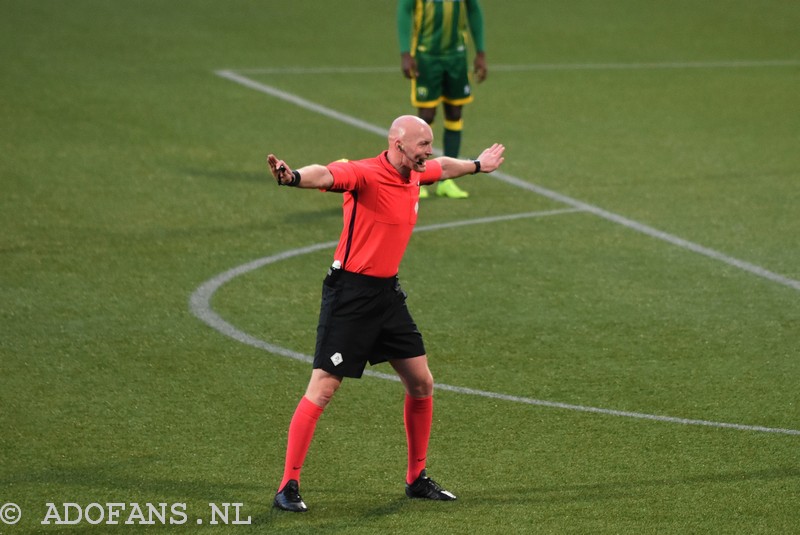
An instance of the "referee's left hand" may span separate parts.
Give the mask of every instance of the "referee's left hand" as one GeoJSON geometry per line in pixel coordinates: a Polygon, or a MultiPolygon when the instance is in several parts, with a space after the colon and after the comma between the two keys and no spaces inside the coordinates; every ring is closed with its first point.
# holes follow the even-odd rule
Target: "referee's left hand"
{"type": "Polygon", "coordinates": [[[484,150],[477,159],[480,161],[480,171],[486,173],[490,173],[498,168],[504,161],[504,156],[503,156],[505,149],[504,145],[496,143],[484,150]]]}

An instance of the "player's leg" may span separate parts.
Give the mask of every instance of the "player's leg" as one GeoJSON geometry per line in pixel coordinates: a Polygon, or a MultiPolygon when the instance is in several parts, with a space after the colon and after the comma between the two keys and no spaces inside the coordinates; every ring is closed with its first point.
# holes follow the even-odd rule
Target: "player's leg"
{"type": "Polygon", "coordinates": [[[408,396],[415,398],[423,398],[432,397],[433,393],[433,378],[428,366],[427,355],[420,355],[422,356],[404,359],[391,359],[390,363],[400,378],[408,396]]]}
{"type": "Polygon", "coordinates": [[[404,419],[408,448],[408,466],[406,478],[406,493],[409,497],[442,500],[455,500],[456,496],[442,488],[427,476],[425,469],[429,439],[432,425],[433,405],[433,378],[429,368],[426,354],[414,358],[389,360],[392,366],[400,377],[406,391],[404,406],[404,419]]]}
{"type": "Polygon", "coordinates": [[[457,105],[445,102],[443,107],[445,120],[444,123],[444,155],[455,158],[459,157],[461,142],[461,133],[463,129],[463,121],[462,117],[463,105],[457,105]]]}
{"type": "Polygon", "coordinates": [[[407,484],[413,482],[425,467],[425,463],[432,421],[434,384],[421,334],[406,305],[407,296],[398,282],[393,294],[393,303],[391,312],[387,313],[381,343],[378,347],[382,354],[397,356],[388,360],[398,375],[405,389],[404,417],[408,446],[408,467],[406,479],[407,484]]]}
{"type": "Polygon", "coordinates": [[[437,109],[434,105],[434,107],[423,107],[417,108],[417,116],[425,121],[428,125],[432,125],[435,119],[437,109]]]}
{"type": "MultiPolygon", "coordinates": [[[[459,158],[463,125],[462,112],[463,106],[444,102],[444,133],[443,137],[444,155],[455,158],[459,158]]],[[[449,179],[438,183],[436,192],[438,196],[457,199],[467,198],[469,194],[458,186],[455,180],[449,179]]]]}
{"type": "Polygon", "coordinates": [[[332,374],[320,368],[313,369],[304,397],[324,409],[331,400],[333,396],[341,384],[343,377],[332,374]]]}
{"type": "MultiPolygon", "coordinates": [[[[459,158],[463,126],[462,112],[465,104],[470,103],[473,99],[467,66],[466,54],[449,56],[444,63],[444,74],[442,78],[442,98],[444,106],[444,133],[443,137],[444,155],[455,158],[459,158]]],[[[452,180],[440,181],[437,187],[437,195],[450,198],[461,199],[467,198],[469,194],[463,190],[452,180]]]]}
{"type": "Polygon", "coordinates": [[[408,446],[408,466],[406,482],[411,483],[416,479],[425,467],[433,413],[433,378],[427,364],[427,357],[423,355],[415,358],[391,360],[391,364],[400,377],[406,391],[404,406],[404,421],[406,430],[408,446]]]}
{"type": "Polygon", "coordinates": [[[300,401],[290,422],[283,477],[274,501],[275,507],[294,512],[305,512],[307,508],[299,494],[300,473],[320,416],[340,386],[344,376],[360,377],[366,363],[357,356],[365,352],[355,344],[359,342],[370,343],[367,336],[355,336],[366,328],[368,321],[358,321],[358,316],[349,307],[346,314],[335,314],[348,306],[357,311],[367,296],[361,295],[357,289],[341,287],[340,272],[335,276],[330,272],[322,286],[322,295],[313,370],[305,393],[300,401]],[[343,359],[341,355],[353,355],[351,359],[343,359]]]}
{"type": "Polygon", "coordinates": [[[288,438],[283,477],[279,489],[283,489],[290,480],[294,480],[299,483],[301,470],[313,437],[316,425],[325,408],[340,385],[342,378],[334,376],[320,369],[314,369],[306,393],[298,404],[289,425],[288,438]]]}
{"type": "Polygon", "coordinates": [[[294,512],[305,512],[307,508],[299,494],[299,486],[300,474],[305,458],[310,446],[318,420],[327,405],[342,382],[342,377],[333,375],[321,369],[314,369],[305,394],[301,399],[296,408],[289,426],[287,445],[283,477],[274,501],[275,506],[281,509],[294,512]]]}

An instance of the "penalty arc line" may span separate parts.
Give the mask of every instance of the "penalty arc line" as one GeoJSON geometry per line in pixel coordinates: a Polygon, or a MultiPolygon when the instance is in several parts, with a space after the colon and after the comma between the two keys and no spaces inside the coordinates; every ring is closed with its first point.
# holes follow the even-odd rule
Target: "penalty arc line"
{"type": "MultiPolygon", "coordinates": [[[[260,339],[242,331],[224,319],[211,308],[211,300],[215,292],[225,284],[240,276],[263,267],[295,257],[335,247],[338,242],[332,241],[312,245],[261,258],[228,270],[205,282],[190,297],[190,310],[199,319],[220,333],[239,342],[277,355],[307,363],[313,363],[313,357],[260,339]]],[[[439,390],[499,400],[559,409],[670,423],[790,435],[800,435],[800,430],[701,420],[577,405],[505,394],[456,386],[436,382],[434,387],[439,390]]],[[[414,232],[424,232],[464,226],[563,214],[583,211],[578,209],[556,210],[480,218],[418,227],[414,232]]],[[[364,375],[381,379],[399,382],[399,377],[371,370],[365,370],[364,375]]]]}

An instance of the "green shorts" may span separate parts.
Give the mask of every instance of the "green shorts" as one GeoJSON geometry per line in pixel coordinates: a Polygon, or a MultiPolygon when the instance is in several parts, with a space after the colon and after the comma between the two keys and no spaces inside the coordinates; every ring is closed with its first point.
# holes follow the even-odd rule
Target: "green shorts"
{"type": "Polygon", "coordinates": [[[443,55],[433,55],[417,52],[415,58],[417,64],[418,78],[412,79],[411,90],[411,101],[413,106],[419,108],[428,108],[435,107],[442,102],[458,106],[470,103],[473,99],[469,77],[466,53],[443,55]]]}

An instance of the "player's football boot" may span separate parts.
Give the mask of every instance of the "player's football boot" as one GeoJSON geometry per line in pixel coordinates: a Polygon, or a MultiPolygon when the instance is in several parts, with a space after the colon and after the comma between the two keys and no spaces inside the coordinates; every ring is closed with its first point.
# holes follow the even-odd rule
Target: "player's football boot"
{"type": "Polygon", "coordinates": [[[427,186],[420,186],[419,198],[421,199],[425,199],[429,197],[430,195],[427,186]]]}
{"type": "Polygon", "coordinates": [[[274,501],[274,507],[287,511],[294,512],[305,512],[308,510],[299,493],[299,488],[298,481],[294,480],[290,480],[276,495],[274,501]]]}
{"type": "Polygon", "coordinates": [[[461,189],[456,185],[455,181],[451,179],[447,179],[439,182],[436,191],[437,196],[450,198],[453,199],[464,199],[469,197],[469,193],[461,189]]]}
{"type": "Polygon", "coordinates": [[[444,489],[434,481],[427,477],[426,470],[423,470],[415,481],[410,484],[406,484],[405,494],[410,498],[419,498],[435,500],[442,500],[449,501],[458,499],[454,494],[444,489]]]}

